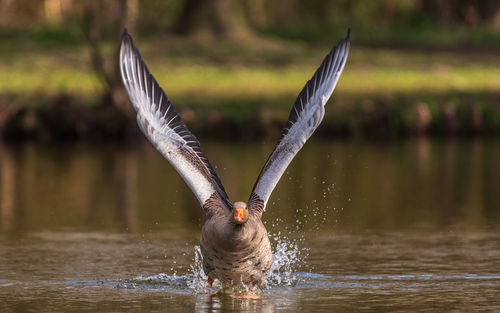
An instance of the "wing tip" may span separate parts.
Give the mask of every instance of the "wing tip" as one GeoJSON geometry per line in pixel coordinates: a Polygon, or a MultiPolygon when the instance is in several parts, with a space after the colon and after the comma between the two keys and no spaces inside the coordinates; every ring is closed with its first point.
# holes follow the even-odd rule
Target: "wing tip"
{"type": "Polygon", "coordinates": [[[347,35],[343,38],[341,38],[332,50],[344,49],[348,49],[350,45],[351,28],[349,26],[347,29],[347,35]]]}
{"type": "Polygon", "coordinates": [[[123,43],[123,41],[131,41],[132,38],[128,31],[126,27],[123,30],[121,37],[123,43]]]}
{"type": "Polygon", "coordinates": [[[328,55],[331,58],[335,58],[339,52],[347,54],[350,44],[350,39],[351,29],[349,26],[347,30],[347,35],[339,40],[330,51],[328,55]]]}
{"type": "Polygon", "coordinates": [[[351,29],[349,26],[347,30],[347,35],[339,41],[337,45],[336,44],[336,48],[339,47],[343,47],[344,49],[348,49],[350,45],[350,41],[351,29]]]}
{"type": "Polygon", "coordinates": [[[124,28],[124,29],[121,36],[121,52],[128,48],[134,47],[133,40],[131,36],[128,32],[126,28],[124,28]]]}
{"type": "Polygon", "coordinates": [[[350,45],[350,41],[351,29],[352,28],[348,27],[346,36],[338,41],[338,42],[331,51],[331,57],[334,58],[338,57],[340,54],[342,59],[343,58],[345,63],[346,58],[347,60],[347,55],[349,51],[350,45]]]}

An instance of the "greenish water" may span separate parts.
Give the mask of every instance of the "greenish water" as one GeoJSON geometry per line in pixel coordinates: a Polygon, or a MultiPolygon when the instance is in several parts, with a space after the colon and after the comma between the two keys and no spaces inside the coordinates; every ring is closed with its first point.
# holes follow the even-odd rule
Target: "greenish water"
{"type": "MultiPolygon", "coordinates": [[[[274,270],[260,299],[255,300],[216,296],[204,285],[196,250],[204,217],[195,198],[171,166],[149,145],[79,145],[55,146],[27,144],[16,146],[0,146],[0,312],[194,311],[203,312],[236,311],[312,311],[369,312],[408,311],[499,312],[500,305],[500,140],[439,141],[414,140],[391,144],[333,141],[313,141],[308,143],[293,162],[274,191],[264,216],[274,247],[275,259],[274,270]]],[[[231,144],[202,141],[203,148],[216,169],[233,201],[246,200],[260,169],[272,148],[272,143],[231,144]]]]}

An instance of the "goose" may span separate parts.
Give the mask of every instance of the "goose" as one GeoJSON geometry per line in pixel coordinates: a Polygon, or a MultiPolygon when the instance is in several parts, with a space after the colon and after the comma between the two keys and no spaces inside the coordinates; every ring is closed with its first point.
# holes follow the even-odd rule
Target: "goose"
{"type": "Polygon", "coordinates": [[[131,103],[137,114],[136,117],[139,128],[156,149],[166,158],[182,177],[197,198],[206,215],[206,220],[202,229],[200,244],[203,261],[203,268],[211,287],[216,278],[224,286],[245,285],[252,289],[256,287],[261,288],[270,270],[272,262],[272,251],[267,231],[261,219],[270,195],[290,162],[317,128],[324,116],[325,106],[331,95],[344,68],[348,54],[350,42],[350,31],[332,48],[312,77],[299,94],[292,108],[279,141],[265,163],[256,181],[247,203],[240,201],[231,203],[218,176],[202,151],[198,140],[188,129],[174,108],[172,104],[147,67],[126,28],[121,38],[119,65],[122,79],[131,103]]]}

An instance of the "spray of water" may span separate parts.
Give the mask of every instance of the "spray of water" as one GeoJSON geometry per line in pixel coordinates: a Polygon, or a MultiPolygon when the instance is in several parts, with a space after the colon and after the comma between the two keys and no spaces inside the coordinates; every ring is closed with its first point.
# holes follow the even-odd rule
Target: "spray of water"
{"type": "MultiPolygon", "coordinates": [[[[209,293],[210,287],[207,281],[208,277],[204,272],[202,263],[203,257],[201,251],[200,246],[194,246],[194,258],[193,262],[190,266],[191,274],[191,279],[187,283],[188,287],[197,293],[209,293]]],[[[217,285],[213,286],[217,288],[217,285]]]]}
{"type": "Polygon", "coordinates": [[[299,280],[298,276],[294,275],[294,269],[304,261],[307,254],[307,249],[303,248],[299,248],[299,243],[304,239],[297,240],[291,239],[278,233],[279,234],[270,234],[274,246],[273,261],[269,275],[265,282],[264,288],[270,288],[280,286],[291,286],[296,284],[299,280]]]}

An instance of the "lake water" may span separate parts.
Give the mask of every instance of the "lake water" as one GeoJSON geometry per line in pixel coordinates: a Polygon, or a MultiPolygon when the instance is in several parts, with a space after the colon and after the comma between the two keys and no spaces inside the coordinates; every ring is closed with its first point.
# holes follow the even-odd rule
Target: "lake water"
{"type": "MultiPolygon", "coordinates": [[[[204,216],[195,198],[176,172],[149,144],[114,145],[110,144],[64,145],[58,146],[46,144],[0,145],[0,312],[115,312],[119,311],[174,312],[274,311],[331,312],[413,312],[417,311],[458,312],[500,312],[500,140],[432,141],[423,139],[391,143],[312,140],[301,151],[275,189],[263,218],[273,241],[275,265],[260,299],[240,299],[213,293],[204,283],[197,248],[204,216]]],[[[273,147],[271,142],[236,144],[202,141],[203,148],[221,178],[232,201],[246,200],[262,165],[273,147]]]]}

